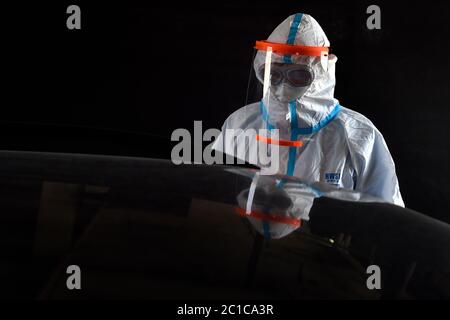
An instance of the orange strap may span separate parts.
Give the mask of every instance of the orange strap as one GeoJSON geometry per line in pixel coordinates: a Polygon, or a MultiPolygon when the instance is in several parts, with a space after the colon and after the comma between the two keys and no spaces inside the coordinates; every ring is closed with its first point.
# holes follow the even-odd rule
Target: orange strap
{"type": "Polygon", "coordinates": [[[298,141],[282,140],[276,140],[262,136],[257,134],[256,136],[256,140],[259,141],[264,142],[268,144],[274,144],[282,146],[295,147],[299,147],[303,146],[303,145],[302,141],[298,141]]]}
{"type": "Polygon", "coordinates": [[[315,56],[319,57],[323,55],[327,56],[329,51],[328,47],[303,46],[299,45],[293,45],[278,43],[271,42],[263,40],[261,41],[256,41],[255,48],[259,50],[266,51],[270,46],[273,52],[278,54],[285,55],[298,55],[315,56]]]}
{"type": "Polygon", "coordinates": [[[237,213],[242,216],[249,216],[256,219],[260,220],[269,221],[286,224],[291,225],[296,227],[300,227],[301,225],[301,220],[299,219],[292,218],[280,216],[275,216],[255,211],[251,211],[248,215],[246,212],[246,210],[238,207],[236,210],[237,213]]]}

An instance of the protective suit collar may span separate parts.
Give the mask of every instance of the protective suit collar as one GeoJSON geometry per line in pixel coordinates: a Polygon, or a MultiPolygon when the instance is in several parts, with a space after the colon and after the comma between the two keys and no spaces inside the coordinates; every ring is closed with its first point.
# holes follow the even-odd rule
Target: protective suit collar
{"type": "Polygon", "coordinates": [[[278,121],[274,120],[273,112],[270,116],[267,110],[267,108],[263,101],[260,101],[260,111],[268,129],[278,129],[289,128],[291,132],[298,134],[312,134],[324,127],[337,116],[341,109],[341,107],[338,102],[335,106],[323,108],[323,107],[315,111],[314,107],[304,109],[305,112],[301,115],[299,115],[296,102],[291,102],[289,109],[289,118],[287,119],[278,119],[278,121]],[[290,115],[296,114],[296,119],[291,122],[290,115]]]}

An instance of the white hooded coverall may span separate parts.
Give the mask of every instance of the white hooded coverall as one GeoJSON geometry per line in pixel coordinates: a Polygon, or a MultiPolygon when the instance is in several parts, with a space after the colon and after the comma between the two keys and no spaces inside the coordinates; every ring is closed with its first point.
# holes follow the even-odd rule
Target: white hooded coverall
{"type": "MultiPolygon", "coordinates": [[[[302,96],[288,103],[283,103],[275,99],[270,92],[259,102],[246,105],[230,115],[223,125],[221,135],[216,139],[213,148],[224,153],[246,159],[243,155],[235,154],[235,141],[224,139],[225,129],[257,129],[277,128],[282,139],[302,141],[303,145],[299,147],[280,147],[279,173],[300,178],[305,183],[323,182],[377,197],[389,203],[404,206],[400,191],[394,163],[384,139],[373,123],[360,113],[341,106],[334,97],[336,56],[329,54],[327,68],[322,67],[320,58],[306,58],[315,73],[314,81],[302,96]]],[[[274,30],[267,40],[272,42],[296,45],[329,47],[329,42],[324,32],[315,19],[306,14],[296,14],[288,17],[274,30]]],[[[264,52],[258,51],[254,61],[255,70],[264,63],[264,52]]],[[[304,63],[305,57],[297,59],[293,57],[291,63],[304,63]]],[[[257,143],[255,138],[251,143],[257,143]]]]}

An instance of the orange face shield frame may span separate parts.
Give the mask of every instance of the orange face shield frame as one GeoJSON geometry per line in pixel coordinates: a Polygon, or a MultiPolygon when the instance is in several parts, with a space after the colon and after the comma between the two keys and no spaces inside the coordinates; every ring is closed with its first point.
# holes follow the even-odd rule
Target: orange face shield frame
{"type": "Polygon", "coordinates": [[[329,48],[327,47],[304,46],[298,45],[293,45],[277,43],[262,40],[260,41],[256,41],[254,48],[258,50],[264,51],[268,51],[270,47],[272,52],[281,55],[294,55],[299,56],[299,55],[319,57],[328,56],[329,52],[329,48]]]}

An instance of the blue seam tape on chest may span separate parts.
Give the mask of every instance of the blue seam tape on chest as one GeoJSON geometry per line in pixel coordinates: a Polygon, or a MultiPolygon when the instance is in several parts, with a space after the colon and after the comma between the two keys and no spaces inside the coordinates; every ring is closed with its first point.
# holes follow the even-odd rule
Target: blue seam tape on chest
{"type": "Polygon", "coordinates": [[[337,104],[336,105],[330,113],[323,119],[317,124],[311,127],[307,128],[301,128],[297,127],[292,129],[295,130],[297,135],[304,134],[311,134],[317,132],[324,127],[329,123],[337,116],[341,109],[341,105],[337,104]]]}
{"type": "MultiPolygon", "coordinates": [[[[296,135],[302,135],[311,134],[317,132],[323,128],[335,118],[339,113],[342,107],[338,104],[336,104],[332,111],[323,119],[317,124],[311,127],[303,128],[295,127],[291,125],[291,130],[294,130],[296,135]]],[[[276,129],[276,126],[272,125],[269,121],[269,116],[266,108],[263,102],[260,100],[260,108],[262,117],[268,128],[270,130],[276,129]]]]}
{"type": "Polygon", "coordinates": [[[262,101],[260,101],[260,108],[262,115],[262,117],[266,124],[268,129],[271,130],[275,129],[275,126],[270,123],[269,120],[269,116],[267,110],[264,105],[262,101]]]}
{"type": "Polygon", "coordinates": [[[264,236],[266,239],[270,239],[271,238],[270,235],[270,226],[268,222],[267,221],[263,221],[262,224],[263,224],[263,228],[264,236]]]}
{"type": "MultiPolygon", "coordinates": [[[[297,136],[298,120],[296,112],[296,104],[295,100],[289,103],[290,116],[291,122],[291,141],[295,141],[297,140],[297,136]]],[[[295,147],[289,147],[288,164],[287,169],[287,173],[285,173],[289,176],[293,176],[295,167],[295,160],[297,152],[297,148],[295,147]]]]}

